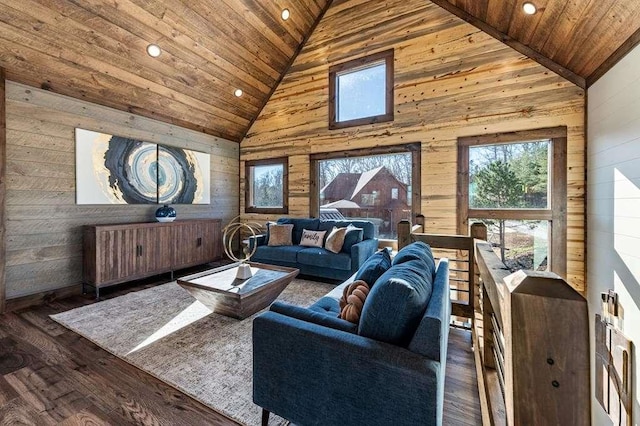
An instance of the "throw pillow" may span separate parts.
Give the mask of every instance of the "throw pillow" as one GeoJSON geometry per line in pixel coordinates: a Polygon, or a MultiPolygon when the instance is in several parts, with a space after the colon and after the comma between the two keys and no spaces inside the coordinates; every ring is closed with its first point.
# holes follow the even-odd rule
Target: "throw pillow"
{"type": "Polygon", "coordinates": [[[341,251],[346,253],[350,253],[353,245],[363,241],[364,235],[364,229],[356,227],[351,224],[347,225],[347,230],[341,251]]]}
{"type": "Polygon", "coordinates": [[[293,224],[287,224],[283,225],[279,224],[269,224],[269,235],[268,246],[288,246],[292,245],[292,236],[293,224]]]}
{"type": "Polygon", "coordinates": [[[426,309],[431,296],[433,279],[432,273],[424,267],[425,263],[421,260],[415,259],[394,266],[381,276],[371,289],[364,305],[359,325],[358,334],[377,340],[407,347],[426,309]]]}
{"type": "Polygon", "coordinates": [[[304,229],[302,233],[301,239],[299,245],[303,246],[316,247],[323,247],[324,236],[326,233],[326,231],[312,231],[304,229]]]}
{"type": "Polygon", "coordinates": [[[358,280],[353,282],[344,288],[343,294],[339,302],[340,308],[340,318],[355,324],[359,322],[362,311],[366,298],[369,293],[369,287],[365,281],[358,280]]]}
{"type": "Polygon", "coordinates": [[[342,248],[348,228],[338,228],[334,226],[326,240],[325,245],[325,249],[326,249],[334,253],[339,253],[342,248]]]}
{"type": "Polygon", "coordinates": [[[382,250],[375,253],[366,260],[361,266],[354,279],[357,280],[362,280],[373,285],[381,275],[383,275],[391,266],[391,261],[390,256],[387,250],[382,250]]]}

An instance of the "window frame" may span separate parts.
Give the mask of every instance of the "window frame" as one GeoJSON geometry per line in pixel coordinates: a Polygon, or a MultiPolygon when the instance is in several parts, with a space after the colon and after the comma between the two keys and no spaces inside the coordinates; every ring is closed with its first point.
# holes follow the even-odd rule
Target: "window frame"
{"type": "Polygon", "coordinates": [[[565,126],[548,128],[464,137],[458,137],[458,172],[457,187],[458,203],[457,228],[459,234],[467,235],[469,231],[468,218],[487,219],[536,220],[544,220],[549,222],[550,241],[549,245],[550,249],[548,263],[548,269],[566,278],[567,259],[567,130],[565,126]],[[550,140],[549,194],[549,204],[547,209],[498,209],[494,208],[474,209],[469,208],[469,148],[484,145],[508,144],[528,142],[538,140],[550,140]]]}
{"type": "Polygon", "coordinates": [[[407,153],[411,153],[412,158],[411,193],[411,216],[414,222],[417,216],[421,215],[421,142],[381,147],[358,149],[320,153],[310,155],[310,217],[320,218],[319,179],[319,161],[339,159],[354,157],[363,157],[381,155],[407,153]]]}
{"type": "Polygon", "coordinates": [[[390,49],[384,51],[331,66],[329,69],[329,129],[332,130],[370,124],[386,122],[394,120],[394,50],[390,49]],[[337,90],[337,76],[351,70],[357,71],[357,69],[384,60],[386,68],[385,73],[385,113],[378,115],[337,122],[337,108],[339,100],[337,90]]]}
{"type": "Polygon", "coordinates": [[[288,174],[288,157],[280,157],[276,158],[255,160],[249,160],[245,161],[245,213],[283,214],[288,214],[288,199],[289,195],[288,174]],[[253,206],[253,177],[252,168],[259,166],[273,166],[276,165],[282,165],[283,169],[283,182],[282,186],[283,194],[283,207],[268,207],[266,208],[253,206]]]}

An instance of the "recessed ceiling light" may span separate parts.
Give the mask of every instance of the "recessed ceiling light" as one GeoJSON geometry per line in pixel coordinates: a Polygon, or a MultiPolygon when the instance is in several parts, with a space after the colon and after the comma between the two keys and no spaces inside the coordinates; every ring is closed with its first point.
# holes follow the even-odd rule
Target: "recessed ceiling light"
{"type": "Polygon", "coordinates": [[[243,91],[241,89],[237,89],[234,91],[234,95],[237,97],[241,97],[243,95],[243,91]]]}
{"type": "Polygon", "coordinates": [[[155,44],[149,44],[146,49],[149,56],[154,57],[159,57],[162,52],[159,46],[155,44]]]}
{"type": "Polygon", "coordinates": [[[536,7],[533,3],[529,2],[525,2],[523,5],[523,10],[526,14],[531,15],[535,14],[537,12],[537,8],[536,7]]]}
{"type": "Polygon", "coordinates": [[[288,20],[290,16],[290,12],[289,9],[286,8],[282,10],[281,16],[283,20],[288,20]]]}

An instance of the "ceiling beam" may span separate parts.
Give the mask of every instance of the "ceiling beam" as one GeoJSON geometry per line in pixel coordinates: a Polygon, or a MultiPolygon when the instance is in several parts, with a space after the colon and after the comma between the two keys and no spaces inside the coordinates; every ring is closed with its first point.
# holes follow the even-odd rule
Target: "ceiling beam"
{"type": "Polygon", "coordinates": [[[640,29],[638,29],[624,42],[597,68],[586,78],[587,88],[594,84],[595,82],[605,74],[625,56],[634,48],[640,44],[640,29]]]}
{"type": "Polygon", "coordinates": [[[586,84],[585,79],[522,43],[501,32],[488,24],[445,0],[429,0],[437,5],[462,19],[517,51],[533,60],[581,88],[586,89],[586,84]]]}
{"type": "Polygon", "coordinates": [[[333,3],[333,0],[328,0],[328,1],[310,28],[304,36],[303,39],[278,79],[271,89],[269,93],[255,115],[250,121],[244,134],[240,140],[240,144],[245,139],[252,126],[257,119],[275,91],[282,81],[284,77],[289,71],[299,54],[308,40],[315,30],[317,26],[333,3]]]}

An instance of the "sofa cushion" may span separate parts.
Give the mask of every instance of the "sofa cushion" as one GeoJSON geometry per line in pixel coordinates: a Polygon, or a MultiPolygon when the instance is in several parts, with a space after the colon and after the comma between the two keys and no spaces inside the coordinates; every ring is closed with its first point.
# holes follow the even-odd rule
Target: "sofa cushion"
{"type": "Polygon", "coordinates": [[[352,252],[351,251],[351,247],[359,242],[363,241],[364,236],[364,232],[362,228],[359,228],[352,225],[347,226],[347,230],[341,251],[348,253],[352,252]]]}
{"type": "Polygon", "coordinates": [[[289,224],[269,224],[269,236],[268,240],[267,245],[272,247],[277,246],[288,246],[292,245],[292,233],[293,225],[289,224]]]}
{"type": "Polygon", "coordinates": [[[334,253],[339,253],[342,249],[344,243],[345,237],[349,228],[338,228],[334,226],[327,237],[324,245],[325,249],[326,249],[334,253]]]}
{"type": "Polygon", "coordinates": [[[358,329],[356,325],[340,318],[334,313],[330,311],[313,310],[311,309],[293,305],[279,301],[275,301],[270,307],[269,310],[294,318],[339,330],[351,333],[356,333],[358,329]]]}
{"type": "Polygon", "coordinates": [[[309,309],[319,312],[329,314],[333,316],[338,317],[340,312],[339,299],[327,296],[324,296],[316,301],[316,302],[309,307],[309,309]]]}
{"type": "Polygon", "coordinates": [[[351,270],[351,257],[344,253],[333,253],[323,248],[307,248],[300,246],[300,247],[304,248],[297,253],[297,260],[299,264],[312,265],[320,267],[324,267],[334,269],[347,270],[351,270]]]}
{"type": "Polygon", "coordinates": [[[299,245],[303,246],[312,247],[323,247],[324,237],[327,231],[316,231],[304,229],[301,238],[299,245]]]}
{"type": "Polygon", "coordinates": [[[395,265],[385,272],[373,285],[364,305],[359,325],[358,334],[377,340],[406,347],[414,333],[426,309],[432,290],[433,272],[424,266],[424,261],[420,259],[414,259],[395,265]]]}
{"type": "Polygon", "coordinates": [[[419,241],[410,244],[401,249],[394,258],[392,264],[397,265],[412,260],[422,260],[427,264],[431,272],[434,273],[435,269],[435,264],[430,246],[423,242],[419,241]]]}
{"type": "Polygon", "coordinates": [[[304,229],[311,230],[318,230],[318,226],[320,221],[319,219],[285,218],[281,218],[277,220],[277,224],[292,224],[293,228],[292,243],[296,245],[300,243],[301,237],[304,229]]]}
{"type": "Polygon", "coordinates": [[[296,263],[297,261],[297,253],[306,248],[304,246],[294,245],[289,246],[279,246],[275,247],[265,246],[258,246],[255,253],[252,257],[252,260],[257,261],[270,261],[296,263]]]}
{"type": "Polygon", "coordinates": [[[322,230],[327,231],[328,234],[335,226],[336,228],[336,221],[330,220],[320,220],[318,226],[318,230],[322,230]]]}
{"type": "Polygon", "coordinates": [[[356,273],[354,280],[364,280],[371,288],[377,280],[391,267],[391,260],[387,250],[382,250],[375,253],[364,262],[356,273]]]}

